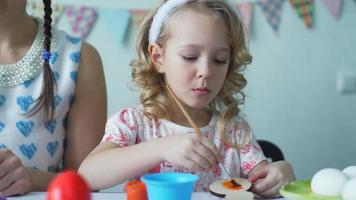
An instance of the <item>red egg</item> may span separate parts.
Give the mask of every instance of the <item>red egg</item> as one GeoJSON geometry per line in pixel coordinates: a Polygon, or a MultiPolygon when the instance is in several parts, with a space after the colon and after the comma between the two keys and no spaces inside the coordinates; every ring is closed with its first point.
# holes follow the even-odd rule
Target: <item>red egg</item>
{"type": "Polygon", "coordinates": [[[61,173],[56,177],[54,179],[50,184],[47,191],[47,196],[46,200],[90,200],[91,198],[91,193],[88,186],[85,181],[80,175],[73,171],[66,171],[61,173]]]}

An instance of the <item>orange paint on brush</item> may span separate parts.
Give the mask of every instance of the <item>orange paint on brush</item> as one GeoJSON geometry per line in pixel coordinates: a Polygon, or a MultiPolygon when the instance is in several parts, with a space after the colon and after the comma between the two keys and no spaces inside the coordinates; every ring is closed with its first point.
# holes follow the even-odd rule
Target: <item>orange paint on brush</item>
{"type": "Polygon", "coordinates": [[[234,186],[232,182],[230,181],[226,181],[222,183],[223,187],[224,187],[231,190],[240,190],[243,188],[240,186],[234,186]]]}

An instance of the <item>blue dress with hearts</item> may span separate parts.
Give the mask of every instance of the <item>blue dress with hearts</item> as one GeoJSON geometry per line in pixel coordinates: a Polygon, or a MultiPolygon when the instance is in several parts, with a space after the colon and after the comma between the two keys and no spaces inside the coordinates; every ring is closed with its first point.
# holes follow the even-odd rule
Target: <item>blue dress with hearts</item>
{"type": "Polygon", "coordinates": [[[21,159],[24,166],[45,171],[56,171],[60,170],[65,146],[66,120],[74,94],[76,82],[78,65],[80,58],[80,53],[82,42],[80,39],[72,37],[61,31],[54,30],[51,49],[52,55],[50,63],[56,82],[57,87],[55,90],[55,115],[53,120],[49,121],[44,120],[44,115],[43,111],[38,112],[32,116],[25,115],[33,106],[35,100],[39,97],[42,87],[42,68],[39,74],[19,84],[11,86],[0,86],[0,149],[8,148],[21,159]]]}

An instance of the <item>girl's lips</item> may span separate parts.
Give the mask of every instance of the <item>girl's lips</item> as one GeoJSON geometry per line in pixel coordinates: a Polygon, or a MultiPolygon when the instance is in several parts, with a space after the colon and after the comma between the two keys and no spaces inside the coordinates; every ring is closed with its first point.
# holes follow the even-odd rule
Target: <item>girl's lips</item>
{"type": "Polygon", "coordinates": [[[194,91],[193,92],[199,96],[207,95],[210,91],[206,88],[196,88],[192,90],[194,91]]]}

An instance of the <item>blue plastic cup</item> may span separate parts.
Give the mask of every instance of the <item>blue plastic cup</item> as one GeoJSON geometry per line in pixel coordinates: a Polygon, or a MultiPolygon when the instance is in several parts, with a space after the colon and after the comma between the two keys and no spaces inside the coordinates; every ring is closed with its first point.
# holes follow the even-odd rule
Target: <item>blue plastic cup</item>
{"type": "Polygon", "coordinates": [[[191,200],[192,193],[194,184],[198,180],[198,176],[192,174],[186,173],[156,173],[152,174],[148,174],[141,177],[141,180],[146,184],[148,196],[148,200],[191,200]]]}

